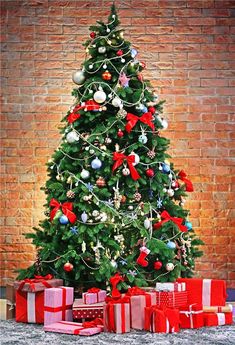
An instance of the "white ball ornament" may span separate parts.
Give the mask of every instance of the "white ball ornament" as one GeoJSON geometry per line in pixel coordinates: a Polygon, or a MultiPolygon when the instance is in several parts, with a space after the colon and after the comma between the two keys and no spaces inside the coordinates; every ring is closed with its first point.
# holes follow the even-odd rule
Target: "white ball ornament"
{"type": "Polygon", "coordinates": [[[74,72],[72,76],[72,79],[74,83],[80,85],[84,83],[85,79],[85,75],[83,71],[81,70],[74,72]]]}
{"type": "Polygon", "coordinates": [[[134,161],[133,166],[137,165],[138,163],[139,165],[140,159],[139,155],[135,153],[132,151],[130,154],[130,155],[134,155],[135,157],[135,163],[134,161]]]}
{"type": "Polygon", "coordinates": [[[147,218],[144,220],[144,227],[147,229],[149,229],[151,224],[150,220],[147,218]]]}
{"type": "Polygon", "coordinates": [[[173,271],[175,267],[173,263],[167,263],[165,267],[167,271],[173,271]]]}
{"type": "Polygon", "coordinates": [[[88,179],[90,175],[90,172],[88,170],[84,169],[83,169],[80,176],[81,176],[82,179],[88,179]]]}
{"type": "Polygon", "coordinates": [[[73,143],[79,141],[79,135],[74,131],[69,132],[66,136],[66,139],[68,143],[73,143]]]}
{"type": "Polygon", "coordinates": [[[164,119],[162,119],[161,122],[161,124],[164,130],[168,128],[168,122],[164,119]]]}
{"type": "Polygon", "coordinates": [[[174,194],[174,190],[172,189],[168,189],[167,193],[171,198],[174,194]]]}
{"type": "Polygon", "coordinates": [[[92,212],[92,216],[97,217],[99,215],[99,211],[98,210],[95,210],[92,212]]]}
{"type": "Polygon", "coordinates": [[[129,176],[130,174],[130,170],[127,168],[123,168],[122,170],[122,174],[125,176],[129,176]]]}
{"type": "Polygon", "coordinates": [[[106,47],[102,46],[98,48],[98,52],[101,54],[104,54],[106,51],[106,47]]]}
{"type": "Polygon", "coordinates": [[[100,104],[101,103],[105,102],[106,98],[106,95],[104,91],[98,90],[100,91],[96,91],[93,97],[96,102],[100,104]]]}
{"type": "Polygon", "coordinates": [[[102,163],[96,156],[96,158],[92,160],[91,165],[92,169],[96,170],[101,168],[102,164],[102,163]]]}
{"type": "Polygon", "coordinates": [[[114,107],[121,107],[122,106],[122,102],[120,98],[116,97],[114,99],[113,97],[112,104],[114,107]]]}
{"type": "Polygon", "coordinates": [[[110,263],[113,268],[117,268],[117,262],[115,260],[111,260],[110,263]]]}

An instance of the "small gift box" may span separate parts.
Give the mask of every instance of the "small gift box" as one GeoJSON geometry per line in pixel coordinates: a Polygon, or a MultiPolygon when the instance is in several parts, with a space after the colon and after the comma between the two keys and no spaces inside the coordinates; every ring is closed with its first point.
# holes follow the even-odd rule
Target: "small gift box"
{"type": "Polygon", "coordinates": [[[156,292],[146,292],[138,287],[134,287],[127,290],[126,296],[130,297],[131,317],[131,328],[137,329],[141,330],[144,329],[145,317],[145,312],[144,314],[145,307],[148,307],[152,305],[156,304],[156,292]]]}
{"type": "Polygon", "coordinates": [[[163,307],[167,307],[176,308],[187,306],[188,302],[187,295],[187,291],[180,291],[182,292],[172,291],[168,292],[164,291],[157,291],[156,294],[156,305],[163,307]]]}
{"type": "Polygon", "coordinates": [[[144,329],[156,333],[172,333],[179,332],[180,319],[179,318],[179,311],[178,309],[168,308],[159,308],[156,306],[152,306],[150,307],[146,307],[145,310],[145,324],[144,329]]]}
{"type": "Polygon", "coordinates": [[[105,331],[110,332],[119,333],[123,333],[130,332],[130,308],[129,299],[128,297],[124,297],[117,300],[115,300],[109,299],[108,303],[104,306],[104,327],[105,331]]]}
{"type": "Polygon", "coordinates": [[[7,284],[6,287],[6,294],[5,299],[0,299],[0,320],[4,320],[13,319],[15,316],[15,290],[13,285],[11,284],[7,284]]]}
{"type": "Polygon", "coordinates": [[[204,313],[204,326],[214,326],[227,325],[231,325],[233,322],[233,317],[232,312],[228,312],[230,313],[204,313]]]}
{"type": "Polygon", "coordinates": [[[103,311],[105,302],[95,303],[97,304],[88,305],[83,303],[82,299],[75,299],[74,303],[73,304],[73,318],[77,320],[83,320],[99,318],[103,318],[103,311]]]}
{"type": "Polygon", "coordinates": [[[226,313],[233,312],[233,308],[232,304],[228,304],[224,306],[204,306],[203,308],[203,312],[207,312],[212,313],[210,312],[219,313],[226,313]]]}
{"type": "Polygon", "coordinates": [[[188,306],[187,310],[180,310],[180,327],[183,328],[195,328],[193,329],[199,328],[204,326],[204,323],[202,305],[200,304],[194,304],[188,306]]]}
{"type": "Polygon", "coordinates": [[[40,323],[44,323],[44,290],[53,287],[58,286],[63,284],[63,280],[59,279],[53,279],[52,275],[43,276],[37,276],[33,279],[26,279],[22,281],[18,281],[14,282],[14,287],[16,290],[16,322],[40,323]]]}
{"type": "Polygon", "coordinates": [[[176,282],[172,283],[173,282],[169,282],[165,283],[156,283],[156,291],[186,291],[186,284],[184,283],[180,283],[176,282]]]}
{"type": "Polygon", "coordinates": [[[69,322],[65,321],[60,321],[49,325],[45,325],[43,329],[47,332],[54,332],[59,333],[70,334],[88,336],[99,334],[103,330],[102,326],[90,327],[84,327],[82,323],[69,322]]]}
{"type": "Polygon", "coordinates": [[[53,288],[45,290],[44,307],[44,325],[48,325],[60,321],[73,321],[72,308],[74,296],[74,287],[59,287],[57,288],[53,288]]]}
{"type": "Polygon", "coordinates": [[[198,303],[204,306],[225,306],[226,300],[226,285],[225,281],[221,280],[203,279],[180,278],[176,281],[186,283],[186,289],[188,292],[188,303],[191,304],[198,303]]]}
{"type": "Polygon", "coordinates": [[[92,304],[102,302],[104,302],[107,294],[105,290],[102,290],[98,288],[91,288],[86,292],[82,294],[82,299],[84,304],[92,304]]]}

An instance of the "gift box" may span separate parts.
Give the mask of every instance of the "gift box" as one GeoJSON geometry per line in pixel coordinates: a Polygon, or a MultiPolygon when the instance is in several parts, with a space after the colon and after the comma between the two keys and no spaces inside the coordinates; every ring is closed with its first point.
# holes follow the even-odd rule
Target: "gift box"
{"type": "Polygon", "coordinates": [[[152,306],[150,307],[146,307],[145,310],[145,322],[144,329],[155,333],[174,333],[179,332],[180,319],[179,316],[179,311],[178,309],[170,308],[160,308],[156,306],[152,306]]]}
{"type": "Polygon", "coordinates": [[[102,330],[102,328],[97,326],[98,327],[85,328],[82,323],[69,322],[65,321],[60,321],[52,324],[46,325],[45,325],[43,329],[47,332],[54,332],[59,333],[70,334],[88,336],[99,334],[102,330]]]}
{"type": "Polygon", "coordinates": [[[92,304],[102,302],[104,302],[107,294],[105,290],[102,290],[98,288],[91,288],[86,292],[82,294],[82,299],[84,304],[92,304]]]}
{"type": "Polygon", "coordinates": [[[180,283],[176,282],[172,283],[173,282],[169,282],[165,283],[156,283],[156,291],[186,291],[186,284],[184,283],[180,283]]]}
{"type": "Polygon", "coordinates": [[[52,288],[45,290],[44,299],[44,325],[51,324],[60,321],[73,321],[72,307],[74,298],[74,287],[59,287],[57,288],[52,288]]]}
{"type": "Polygon", "coordinates": [[[188,303],[191,304],[198,303],[204,306],[225,306],[226,300],[226,286],[225,281],[221,280],[203,279],[180,278],[176,281],[186,283],[186,289],[188,292],[188,303]]]}
{"type": "Polygon", "coordinates": [[[99,318],[103,318],[103,311],[105,302],[96,303],[91,305],[84,304],[82,300],[83,299],[75,299],[74,303],[73,304],[73,318],[77,320],[83,320],[99,318]]]}
{"type": "Polygon", "coordinates": [[[204,306],[203,308],[203,312],[209,312],[219,313],[223,312],[221,313],[226,313],[233,312],[233,306],[232,304],[228,304],[224,306],[204,306]]]}
{"type": "Polygon", "coordinates": [[[202,305],[200,304],[194,304],[188,306],[187,310],[180,310],[180,327],[183,328],[194,328],[192,329],[200,328],[204,326],[204,322],[202,305]]]}
{"type": "Polygon", "coordinates": [[[204,313],[204,325],[207,326],[214,326],[227,325],[231,325],[233,322],[233,317],[232,312],[228,312],[230,313],[204,313]]]}
{"type": "Polygon", "coordinates": [[[157,306],[166,307],[176,308],[183,307],[188,305],[188,300],[187,295],[188,297],[187,291],[180,291],[182,292],[172,291],[168,292],[164,291],[157,291],[156,294],[156,304],[157,306]]]}
{"type": "Polygon", "coordinates": [[[104,307],[104,330],[108,332],[121,333],[131,332],[130,331],[130,307],[129,298],[124,297],[117,300],[112,300],[107,303],[104,307]]]}
{"type": "Polygon", "coordinates": [[[0,299],[0,320],[6,320],[15,318],[15,290],[13,284],[7,284],[6,287],[6,292],[5,299],[0,299]]]}
{"type": "Polygon", "coordinates": [[[26,279],[22,281],[17,281],[13,284],[16,289],[16,322],[39,323],[44,323],[44,290],[52,287],[62,285],[63,281],[60,279],[52,279],[52,275],[48,275],[44,277],[38,276],[34,279],[26,279]]]}

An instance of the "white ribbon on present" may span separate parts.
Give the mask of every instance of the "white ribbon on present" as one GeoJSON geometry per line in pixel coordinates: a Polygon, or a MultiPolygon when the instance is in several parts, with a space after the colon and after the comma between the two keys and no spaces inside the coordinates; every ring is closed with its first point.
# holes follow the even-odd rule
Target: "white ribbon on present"
{"type": "Polygon", "coordinates": [[[211,284],[212,280],[210,279],[203,279],[202,282],[203,282],[202,291],[202,305],[205,306],[210,306],[211,304],[211,284]]]}
{"type": "Polygon", "coordinates": [[[29,323],[36,323],[36,314],[35,309],[36,297],[35,299],[36,294],[34,293],[28,292],[27,295],[27,319],[29,323]]]}
{"type": "Polygon", "coordinates": [[[226,324],[225,317],[225,313],[216,313],[218,320],[218,325],[225,325],[226,324]]]}
{"type": "Polygon", "coordinates": [[[180,311],[180,313],[182,313],[186,315],[186,316],[190,318],[190,328],[194,328],[193,319],[193,315],[202,313],[203,311],[204,310],[193,311],[192,309],[193,305],[196,305],[196,303],[189,305],[189,310],[187,311],[180,311]]]}
{"type": "Polygon", "coordinates": [[[168,318],[166,318],[166,333],[169,333],[170,331],[170,324],[168,318]]]}

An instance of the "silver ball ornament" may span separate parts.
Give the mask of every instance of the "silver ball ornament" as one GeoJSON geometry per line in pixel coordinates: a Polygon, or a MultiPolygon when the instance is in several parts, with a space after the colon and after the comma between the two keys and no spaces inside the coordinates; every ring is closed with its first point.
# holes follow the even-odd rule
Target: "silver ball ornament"
{"type": "Polygon", "coordinates": [[[101,103],[105,102],[106,98],[106,95],[104,91],[98,90],[100,91],[96,91],[93,97],[96,102],[100,104],[101,103]]]}
{"type": "Polygon", "coordinates": [[[106,51],[106,47],[104,46],[102,46],[98,48],[98,52],[101,54],[104,54],[106,51]]]}
{"type": "Polygon", "coordinates": [[[79,135],[74,131],[69,132],[66,136],[66,139],[68,143],[73,143],[79,141],[79,135]]]}
{"type": "Polygon", "coordinates": [[[112,100],[112,105],[115,107],[121,107],[122,106],[122,102],[120,98],[116,97],[112,100]]]}
{"type": "Polygon", "coordinates": [[[143,144],[146,144],[148,140],[146,135],[143,134],[139,136],[138,141],[143,144]]]}
{"type": "Polygon", "coordinates": [[[96,158],[92,160],[91,165],[92,169],[96,170],[101,168],[102,164],[102,163],[96,156],[96,158]]]}
{"type": "Polygon", "coordinates": [[[88,179],[90,175],[90,172],[88,170],[84,169],[83,169],[80,176],[81,176],[82,179],[88,179]]]}
{"type": "Polygon", "coordinates": [[[171,198],[174,194],[174,190],[172,189],[168,189],[167,193],[171,198]]]}
{"type": "Polygon", "coordinates": [[[81,70],[74,72],[72,76],[72,79],[74,83],[80,85],[84,83],[85,79],[85,75],[83,71],[81,70]]]}

